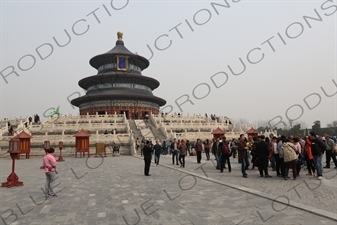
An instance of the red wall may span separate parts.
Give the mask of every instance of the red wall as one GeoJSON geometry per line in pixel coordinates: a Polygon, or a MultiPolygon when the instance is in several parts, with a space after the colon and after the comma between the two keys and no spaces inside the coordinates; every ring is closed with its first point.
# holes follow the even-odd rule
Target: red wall
{"type": "Polygon", "coordinates": [[[149,117],[150,116],[150,112],[152,112],[152,114],[158,114],[159,112],[159,110],[151,108],[145,107],[135,107],[129,106],[131,107],[125,106],[107,106],[103,107],[99,107],[91,108],[80,110],[80,115],[87,115],[88,112],[90,116],[91,115],[96,115],[96,112],[103,111],[108,113],[106,114],[114,114],[115,112],[120,115],[121,111],[128,111],[128,119],[131,119],[133,111],[134,112],[138,112],[138,119],[142,119],[143,112],[148,112],[149,117]]]}

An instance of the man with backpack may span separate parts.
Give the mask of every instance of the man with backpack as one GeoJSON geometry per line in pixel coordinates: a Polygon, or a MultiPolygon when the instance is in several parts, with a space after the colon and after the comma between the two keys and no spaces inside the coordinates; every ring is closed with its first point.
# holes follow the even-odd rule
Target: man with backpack
{"type": "Polygon", "coordinates": [[[228,167],[228,172],[231,172],[231,166],[230,159],[231,153],[230,149],[229,144],[226,140],[226,139],[225,135],[222,139],[222,142],[220,143],[221,149],[219,153],[220,153],[220,157],[219,155],[220,161],[220,172],[223,173],[223,169],[226,168],[225,165],[227,161],[228,167]]]}
{"type": "Polygon", "coordinates": [[[330,168],[330,165],[331,157],[335,165],[335,170],[337,167],[337,163],[336,156],[333,151],[335,146],[335,144],[334,142],[329,135],[325,135],[326,143],[325,141],[326,147],[326,166],[323,168],[330,168]]]}

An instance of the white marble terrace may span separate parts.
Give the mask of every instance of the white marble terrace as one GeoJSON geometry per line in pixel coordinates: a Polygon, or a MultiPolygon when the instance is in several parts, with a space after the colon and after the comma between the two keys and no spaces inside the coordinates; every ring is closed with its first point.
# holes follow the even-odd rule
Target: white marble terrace
{"type": "MultiPolygon", "coordinates": [[[[63,141],[65,147],[61,154],[67,156],[75,154],[75,137],[72,136],[83,129],[91,134],[90,141],[90,155],[96,152],[95,143],[105,143],[107,146],[107,153],[111,155],[113,143],[119,145],[121,154],[135,154],[135,149],[134,136],[127,119],[124,114],[118,114],[110,115],[106,114],[104,115],[79,115],[75,116],[69,115],[65,115],[55,116],[39,123],[28,124],[28,118],[10,119],[0,122],[0,149],[1,155],[9,155],[4,153],[8,150],[8,142],[14,136],[8,136],[8,128],[7,123],[8,121],[15,126],[15,136],[23,131],[33,136],[31,140],[31,155],[44,155],[43,142],[48,139],[58,154],[58,145],[59,141],[63,141]],[[109,134],[103,134],[106,130],[109,134]],[[27,121],[28,127],[24,126],[27,121]]],[[[176,114],[166,115],[159,114],[157,115],[150,115],[149,121],[165,135],[167,141],[174,138],[195,141],[199,138],[203,140],[213,138],[212,131],[219,127],[226,132],[227,139],[238,138],[240,134],[245,133],[252,127],[252,124],[241,124],[239,125],[231,124],[229,118],[222,117],[217,120],[213,120],[199,115],[180,115],[176,114]]],[[[146,123],[142,120],[135,120],[136,127],[145,139],[155,141],[156,138],[146,123]]],[[[264,135],[271,133],[277,135],[276,131],[265,131],[264,135]]]]}
{"type": "MultiPolygon", "coordinates": [[[[107,153],[111,153],[113,144],[119,145],[121,154],[134,154],[130,150],[133,142],[133,138],[131,132],[128,121],[124,115],[114,114],[116,115],[82,115],[74,116],[70,115],[66,116],[64,115],[56,116],[40,123],[39,124],[33,123],[25,127],[24,123],[29,121],[27,116],[27,119],[13,120],[9,120],[10,124],[17,125],[14,136],[24,131],[34,137],[31,140],[31,155],[43,155],[44,153],[43,145],[45,140],[49,140],[51,144],[58,154],[58,142],[63,140],[65,149],[61,152],[66,156],[75,154],[75,137],[72,136],[83,129],[91,134],[90,141],[90,154],[94,154],[96,152],[95,143],[104,143],[108,146],[107,153]],[[103,134],[107,130],[109,134],[103,134]]],[[[0,150],[7,151],[9,141],[13,136],[4,135],[8,133],[7,120],[6,123],[2,123],[0,138],[0,150]]],[[[2,151],[0,155],[5,154],[2,151]]]]}
{"type": "MultiPolygon", "coordinates": [[[[220,117],[219,120],[212,120],[211,118],[207,118],[200,115],[188,115],[179,114],[175,114],[169,115],[161,115],[163,114],[154,115],[152,119],[156,123],[156,127],[161,129],[165,133],[166,133],[169,140],[174,138],[181,139],[186,139],[192,141],[196,141],[199,137],[203,140],[213,138],[212,132],[219,127],[221,129],[225,131],[227,139],[230,140],[233,138],[238,138],[240,134],[244,133],[247,137],[246,132],[254,126],[251,124],[241,124],[237,125],[233,124],[230,124],[230,119],[226,117],[220,117]]],[[[267,135],[270,133],[277,135],[277,131],[266,131],[262,134],[267,135]]]]}

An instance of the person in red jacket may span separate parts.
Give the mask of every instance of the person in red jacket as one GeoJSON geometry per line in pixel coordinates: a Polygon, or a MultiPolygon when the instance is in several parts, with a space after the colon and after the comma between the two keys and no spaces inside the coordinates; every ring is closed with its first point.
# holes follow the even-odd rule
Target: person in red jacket
{"type": "Polygon", "coordinates": [[[314,162],[313,157],[311,146],[311,142],[308,136],[305,139],[305,153],[304,153],[307,165],[307,167],[308,173],[305,175],[310,176],[316,176],[315,170],[315,166],[314,162]]]}
{"type": "Polygon", "coordinates": [[[197,163],[199,164],[201,163],[202,155],[201,157],[202,149],[202,144],[200,139],[197,139],[197,142],[195,148],[197,155],[197,163]]]}

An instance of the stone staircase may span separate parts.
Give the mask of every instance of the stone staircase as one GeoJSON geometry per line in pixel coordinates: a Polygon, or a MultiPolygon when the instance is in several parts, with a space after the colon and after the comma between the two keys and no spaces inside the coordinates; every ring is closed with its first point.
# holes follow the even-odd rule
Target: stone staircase
{"type": "Polygon", "coordinates": [[[138,140],[143,140],[144,137],[146,140],[150,140],[154,142],[157,140],[158,140],[161,142],[168,139],[167,138],[166,136],[158,127],[157,129],[152,120],[145,121],[143,120],[129,120],[130,130],[131,128],[135,141],[138,137],[140,139],[138,140]]]}
{"type": "Polygon", "coordinates": [[[130,119],[129,121],[128,119],[130,128],[131,129],[134,136],[135,141],[138,137],[140,141],[141,140],[142,140],[143,137],[140,130],[138,129],[137,128],[135,121],[130,119]]]}
{"type": "Polygon", "coordinates": [[[142,139],[141,137],[140,140],[142,140],[144,138],[146,140],[152,141],[154,143],[156,139],[152,132],[150,127],[148,126],[147,122],[144,121],[146,120],[134,120],[135,124],[137,130],[140,131],[142,139]]]}
{"type": "Polygon", "coordinates": [[[161,129],[157,128],[155,124],[154,124],[152,120],[147,120],[149,121],[145,122],[148,127],[152,131],[153,135],[155,138],[155,139],[160,141],[161,144],[163,141],[168,139],[168,137],[163,133],[161,129]]]}

